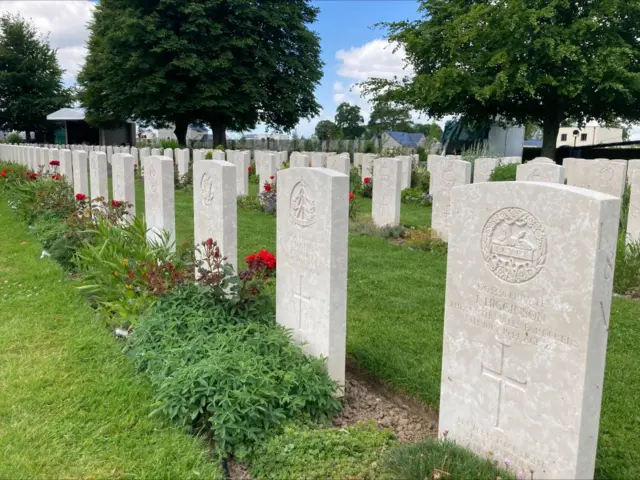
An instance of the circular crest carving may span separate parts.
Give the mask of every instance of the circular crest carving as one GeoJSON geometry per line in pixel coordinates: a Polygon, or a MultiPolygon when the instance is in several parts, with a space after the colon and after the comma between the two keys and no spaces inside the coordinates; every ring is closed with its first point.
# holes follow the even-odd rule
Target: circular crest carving
{"type": "Polygon", "coordinates": [[[442,182],[445,187],[450,188],[456,185],[456,181],[455,174],[453,170],[453,165],[449,161],[442,173],[441,178],[442,178],[442,182]]]}
{"type": "Polygon", "coordinates": [[[537,275],[545,264],[547,251],[546,234],[541,224],[535,217],[525,210],[513,207],[501,209],[493,214],[486,223],[483,229],[481,239],[481,245],[483,256],[488,267],[496,277],[509,283],[518,284],[529,281],[537,275]]]}
{"type": "Polygon", "coordinates": [[[308,185],[302,179],[297,183],[295,184],[291,191],[290,197],[289,214],[289,218],[292,224],[299,229],[303,229],[309,227],[315,223],[316,219],[316,215],[315,202],[311,196],[308,185]]]}
{"type": "Polygon", "coordinates": [[[200,181],[201,195],[202,200],[205,205],[209,206],[212,204],[214,195],[213,184],[213,180],[211,176],[206,172],[202,176],[200,181]]]}
{"type": "Polygon", "coordinates": [[[146,175],[148,175],[149,187],[149,191],[153,194],[157,193],[157,173],[155,168],[152,163],[147,170],[146,175]]]}

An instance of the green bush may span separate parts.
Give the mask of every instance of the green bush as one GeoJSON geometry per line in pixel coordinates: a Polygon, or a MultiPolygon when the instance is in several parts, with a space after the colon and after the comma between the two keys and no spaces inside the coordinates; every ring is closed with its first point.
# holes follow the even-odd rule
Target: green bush
{"type": "Polygon", "coordinates": [[[506,165],[501,165],[495,168],[491,173],[489,177],[489,182],[515,181],[516,179],[517,164],[508,164],[506,165]]]}
{"type": "Polygon", "coordinates": [[[387,430],[380,430],[373,422],[343,429],[316,429],[287,427],[283,434],[273,437],[261,445],[254,456],[251,467],[252,477],[268,480],[293,479],[378,479],[395,478],[382,470],[379,465],[380,456],[395,443],[393,434],[387,430]]]}
{"type": "Polygon", "coordinates": [[[417,188],[408,188],[401,191],[401,202],[403,203],[421,205],[427,206],[432,204],[432,198],[429,194],[422,190],[417,188]]]}
{"type": "Polygon", "coordinates": [[[416,228],[411,228],[406,235],[407,245],[410,247],[425,251],[430,251],[439,253],[446,256],[447,250],[447,243],[441,240],[430,227],[418,227],[416,228]]]}
{"type": "Polygon", "coordinates": [[[340,401],[334,396],[337,386],[328,376],[322,359],[307,357],[292,342],[289,333],[274,323],[270,303],[256,304],[249,310],[238,309],[232,300],[212,298],[209,288],[190,284],[181,286],[165,296],[150,310],[138,319],[137,326],[130,339],[129,347],[139,369],[147,373],[157,389],[157,410],[178,424],[209,432],[219,454],[227,456],[233,453],[240,458],[245,458],[272,434],[279,433],[288,422],[308,420],[317,423],[325,423],[341,409],[340,401]]]}
{"type": "Polygon", "coordinates": [[[350,181],[350,191],[356,195],[361,195],[363,188],[363,184],[360,171],[358,167],[352,166],[351,165],[349,177],[350,181]]]}
{"type": "Polygon", "coordinates": [[[622,295],[629,294],[636,296],[640,293],[640,241],[632,241],[627,244],[625,231],[621,231],[618,236],[613,289],[615,293],[622,295]]]}
{"type": "Polygon", "coordinates": [[[362,191],[361,193],[363,197],[368,198],[372,198],[373,186],[373,178],[371,177],[367,177],[363,179],[362,180],[362,191]]]}
{"type": "Polygon", "coordinates": [[[428,160],[428,152],[424,147],[418,146],[417,151],[419,159],[419,162],[427,162],[428,160]]]}
{"type": "Polygon", "coordinates": [[[425,165],[415,165],[412,170],[411,179],[411,187],[415,189],[425,193],[429,193],[430,173],[425,165]]]}
{"type": "MultiPolygon", "coordinates": [[[[505,459],[481,458],[463,447],[451,442],[429,438],[419,443],[399,446],[390,450],[383,458],[383,466],[392,472],[395,478],[400,478],[404,480],[421,480],[434,478],[438,470],[441,478],[462,479],[477,479],[494,480],[498,478],[505,480],[515,480],[516,476],[514,472],[505,470],[505,459]]],[[[529,472],[522,472],[524,477],[528,478],[529,472]]]]}
{"type": "Polygon", "coordinates": [[[177,140],[169,139],[164,139],[159,142],[162,149],[166,149],[170,148],[175,150],[181,148],[180,144],[177,140]]]}
{"type": "Polygon", "coordinates": [[[23,143],[24,141],[19,134],[20,133],[12,132],[7,136],[6,141],[7,144],[16,144],[23,143]]]}
{"type": "Polygon", "coordinates": [[[379,227],[375,225],[370,217],[362,216],[350,221],[350,234],[372,236],[388,239],[393,239],[404,238],[407,233],[407,229],[403,226],[385,227],[379,227]]]}
{"type": "Polygon", "coordinates": [[[258,184],[259,182],[259,177],[257,173],[255,161],[252,161],[249,167],[249,177],[248,182],[252,184],[258,184]]]}

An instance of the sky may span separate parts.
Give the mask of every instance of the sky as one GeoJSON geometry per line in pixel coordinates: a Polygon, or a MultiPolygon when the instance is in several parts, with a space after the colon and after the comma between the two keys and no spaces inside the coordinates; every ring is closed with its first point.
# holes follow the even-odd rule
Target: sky
{"type": "MultiPolygon", "coordinates": [[[[368,120],[371,108],[369,102],[361,97],[355,84],[373,76],[391,78],[395,75],[406,75],[403,51],[393,52],[393,47],[384,38],[384,30],[372,27],[379,21],[395,21],[418,18],[418,3],[414,0],[316,0],[312,3],[320,9],[317,21],[309,27],[318,34],[321,42],[324,76],[316,91],[316,97],[322,108],[321,114],[310,120],[302,119],[296,130],[298,134],[308,137],[313,134],[317,122],[324,119],[333,119],[338,104],[344,101],[361,106],[364,119],[368,120]]],[[[58,60],[65,71],[64,79],[65,85],[73,85],[86,53],[85,45],[88,38],[87,25],[91,18],[94,2],[89,0],[30,0],[10,1],[0,0],[0,11],[10,11],[31,19],[40,32],[49,33],[51,46],[58,50],[58,60]]],[[[254,132],[265,132],[265,126],[258,125],[254,132]]]]}

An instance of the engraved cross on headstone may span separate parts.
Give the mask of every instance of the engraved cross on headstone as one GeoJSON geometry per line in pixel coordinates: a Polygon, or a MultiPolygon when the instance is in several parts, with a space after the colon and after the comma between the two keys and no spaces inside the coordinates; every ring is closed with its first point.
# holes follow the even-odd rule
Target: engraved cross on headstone
{"type": "Polygon", "coordinates": [[[499,385],[496,415],[495,428],[500,428],[500,419],[503,390],[508,386],[524,392],[528,382],[522,382],[514,378],[509,377],[503,373],[504,369],[505,349],[507,346],[501,342],[500,370],[496,371],[488,368],[481,364],[481,374],[494,380],[498,381],[499,385]]]}
{"type": "Polygon", "coordinates": [[[299,286],[299,290],[297,293],[294,289],[293,293],[293,297],[298,300],[298,321],[297,328],[300,329],[302,328],[302,302],[304,302],[309,306],[311,301],[310,296],[306,296],[302,294],[303,275],[300,275],[299,286]]]}

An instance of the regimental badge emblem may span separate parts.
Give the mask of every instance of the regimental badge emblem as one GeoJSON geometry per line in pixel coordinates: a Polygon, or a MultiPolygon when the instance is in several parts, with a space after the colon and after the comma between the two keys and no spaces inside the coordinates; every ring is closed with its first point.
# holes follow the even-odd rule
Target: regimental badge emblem
{"type": "Polygon", "coordinates": [[[509,283],[518,284],[526,282],[535,277],[542,269],[546,261],[547,247],[546,233],[538,220],[531,213],[516,207],[502,209],[493,214],[486,223],[483,229],[481,239],[481,247],[483,256],[488,267],[496,277],[509,283]]]}
{"type": "Polygon", "coordinates": [[[203,202],[206,206],[210,206],[212,204],[214,195],[213,186],[213,180],[211,176],[206,172],[202,175],[200,183],[201,193],[201,197],[203,202]]]}
{"type": "Polygon", "coordinates": [[[301,180],[295,184],[291,192],[290,199],[289,214],[289,218],[292,224],[301,230],[311,226],[316,222],[316,209],[315,202],[311,196],[309,187],[304,180],[301,180]]]}

